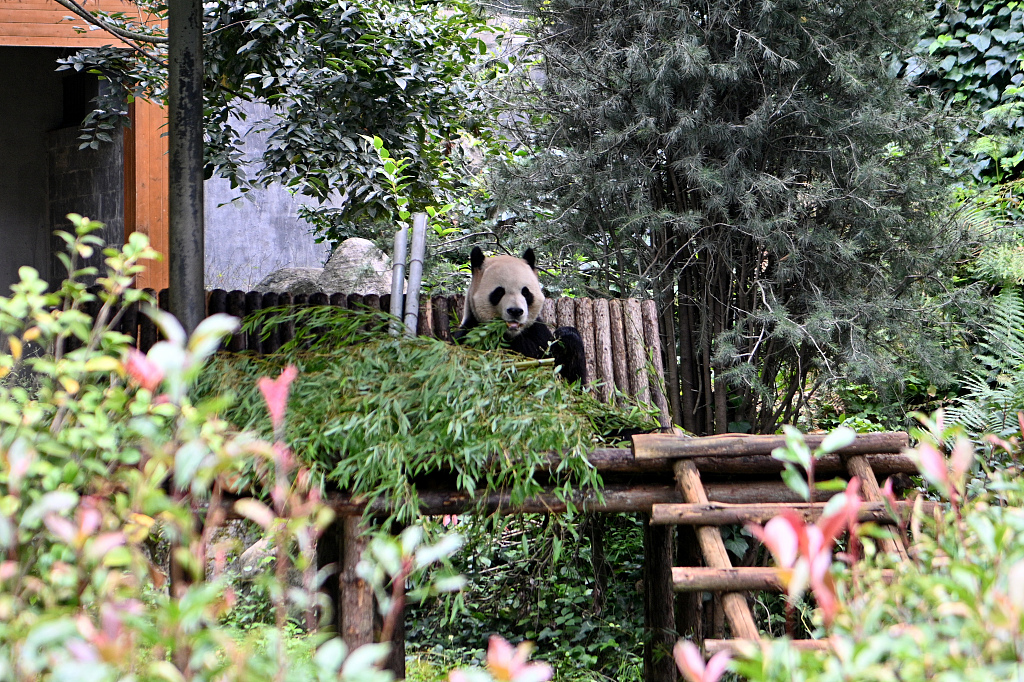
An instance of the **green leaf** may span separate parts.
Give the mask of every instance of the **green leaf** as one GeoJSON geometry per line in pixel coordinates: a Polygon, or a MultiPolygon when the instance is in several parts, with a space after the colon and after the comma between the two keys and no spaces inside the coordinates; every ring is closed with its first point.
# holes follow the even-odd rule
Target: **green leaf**
{"type": "Polygon", "coordinates": [[[856,432],[847,427],[839,427],[830,433],[824,438],[819,447],[820,452],[827,454],[835,452],[852,444],[856,438],[856,432]]]}

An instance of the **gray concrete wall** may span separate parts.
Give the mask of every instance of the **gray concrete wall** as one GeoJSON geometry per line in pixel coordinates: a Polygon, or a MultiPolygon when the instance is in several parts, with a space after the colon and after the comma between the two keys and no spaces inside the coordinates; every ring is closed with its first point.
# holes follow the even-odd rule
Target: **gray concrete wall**
{"type": "Polygon", "coordinates": [[[48,213],[48,170],[46,133],[60,126],[63,117],[61,75],[54,72],[55,61],[61,52],[55,49],[2,47],[0,51],[0,178],[0,294],[9,295],[9,285],[18,280],[17,270],[24,264],[34,267],[51,280],[50,220],[48,213]]]}
{"type": "MultiPolygon", "coordinates": [[[[296,215],[303,201],[293,196],[281,184],[265,190],[254,190],[252,199],[236,199],[240,194],[231,188],[227,180],[213,177],[204,184],[206,233],[205,238],[205,279],[207,288],[252,290],[261,279],[275,270],[286,267],[322,267],[329,256],[327,244],[316,244],[308,224],[296,215]]],[[[252,133],[246,136],[245,153],[252,158],[257,157],[266,146],[266,134],[252,133]]],[[[247,103],[248,121],[269,115],[269,107],[247,103]]]]}

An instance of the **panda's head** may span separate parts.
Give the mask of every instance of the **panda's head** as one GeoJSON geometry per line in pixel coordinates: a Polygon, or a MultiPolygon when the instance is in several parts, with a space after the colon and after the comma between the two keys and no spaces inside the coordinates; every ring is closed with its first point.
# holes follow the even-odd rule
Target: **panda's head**
{"type": "Polygon", "coordinates": [[[522,258],[506,255],[485,257],[479,247],[474,247],[471,254],[472,277],[466,300],[466,320],[470,314],[482,323],[498,318],[506,321],[508,335],[516,336],[537,320],[545,300],[535,268],[535,257],[532,249],[526,249],[522,258]]]}

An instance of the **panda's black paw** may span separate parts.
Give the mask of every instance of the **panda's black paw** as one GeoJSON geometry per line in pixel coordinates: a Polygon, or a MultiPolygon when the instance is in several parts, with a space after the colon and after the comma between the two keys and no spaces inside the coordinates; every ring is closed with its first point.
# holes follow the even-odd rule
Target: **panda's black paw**
{"type": "Polygon", "coordinates": [[[585,386],[588,381],[586,365],[584,343],[577,329],[573,327],[566,326],[557,328],[554,333],[555,340],[550,349],[550,354],[561,367],[560,374],[564,379],[570,382],[580,382],[581,386],[585,386]]]}

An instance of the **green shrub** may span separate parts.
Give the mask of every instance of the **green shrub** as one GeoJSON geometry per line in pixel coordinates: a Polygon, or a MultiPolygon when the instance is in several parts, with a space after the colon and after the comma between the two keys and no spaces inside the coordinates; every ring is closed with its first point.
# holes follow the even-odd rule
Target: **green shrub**
{"type": "MultiPolygon", "coordinates": [[[[73,215],[75,234],[58,233],[69,244],[68,279],[52,294],[33,269],[24,267],[11,297],[0,297],[0,328],[8,350],[0,358],[0,528],[0,680],[171,680],[334,679],[385,682],[392,677],[378,669],[387,648],[374,644],[347,655],[342,641],[322,635],[290,647],[284,617],[290,607],[310,613],[317,597],[311,544],[332,517],[287,448],[235,430],[217,415],[225,402],[215,395],[196,403],[187,391],[205,361],[238,322],[221,314],[203,321],[189,339],[170,314],[149,310],[166,338],[145,355],[128,347],[129,338],[115,331],[122,303],[145,302],[146,295],[129,287],[142,259],[155,256],[142,235],[132,235],[123,249],[105,249],[107,272],[97,279],[101,292],[90,294],[80,280],[96,270],[78,267],[78,260],[103,247],[92,233],[100,224],[73,215]],[[279,548],[268,591],[276,626],[240,633],[219,623],[235,597],[222,572],[224,548],[211,543],[208,533],[223,516],[221,485],[245,457],[260,460],[264,475],[254,482],[274,489],[269,506],[249,497],[236,503],[236,510],[259,524],[279,548]],[[170,544],[172,584],[146,548],[148,539],[159,535],[170,544]],[[291,565],[305,577],[301,589],[288,589],[282,577],[291,565]],[[96,297],[100,305],[95,319],[82,309],[96,297]],[[201,575],[209,559],[215,568],[210,578],[201,575]],[[195,522],[206,505],[205,531],[195,522]]],[[[387,555],[414,566],[440,554],[417,538],[376,540],[394,551],[376,550],[366,575],[387,555]]],[[[288,381],[263,379],[266,407],[282,422],[288,381]]]]}
{"type": "MultiPolygon", "coordinates": [[[[983,462],[973,476],[968,471],[974,447],[961,438],[948,464],[935,445],[956,437],[959,429],[944,428],[940,415],[922,434],[922,444],[910,454],[917,456],[923,474],[949,502],[932,516],[923,513],[919,505],[903,526],[909,541],[910,561],[898,564],[879,556],[838,576],[840,607],[831,629],[820,628],[818,635],[830,637],[831,652],[800,651],[784,639],[750,649],[733,667],[749,680],[807,680],[828,681],[1007,680],[1020,678],[1024,635],[1024,486],[1017,463],[1004,469],[989,469],[983,462]],[[895,579],[890,585],[883,577],[883,569],[895,570],[895,579]]],[[[869,558],[873,555],[871,540],[865,542],[869,558]]]]}

